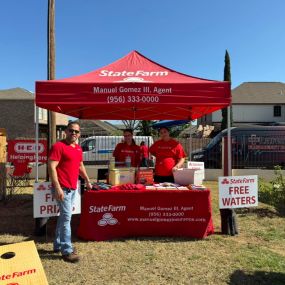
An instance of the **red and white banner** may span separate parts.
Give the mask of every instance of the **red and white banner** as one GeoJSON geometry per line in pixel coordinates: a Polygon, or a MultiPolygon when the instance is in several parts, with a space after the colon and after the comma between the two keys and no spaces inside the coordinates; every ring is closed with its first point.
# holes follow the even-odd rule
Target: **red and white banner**
{"type": "MultiPolygon", "coordinates": [[[[54,199],[51,191],[52,187],[51,182],[43,182],[41,183],[36,183],[34,184],[33,207],[33,212],[34,218],[47,217],[58,216],[59,214],[59,208],[55,199],[54,199]]],[[[72,214],[80,214],[81,212],[81,197],[79,192],[77,188],[76,192],[75,199],[72,211],[72,214]]]]}
{"type": "Polygon", "coordinates": [[[238,208],[258,206],[258,175],[253,175],[251,176],[231,176],[219,177],[219,209],[232,208],[238,208]]]}
{"type": "MultiPolygon", "coordinates": [[[[8,143],[8,150],[7,161],[10,162],[16,163],[31,162],[35,162],[36,160],[36,144],[35,140],[9,140],[8,143]]],[[[47,163],[47,141],[45,140],[39,140],[38,148],[39,154],[39,162],[47,163]]]]}

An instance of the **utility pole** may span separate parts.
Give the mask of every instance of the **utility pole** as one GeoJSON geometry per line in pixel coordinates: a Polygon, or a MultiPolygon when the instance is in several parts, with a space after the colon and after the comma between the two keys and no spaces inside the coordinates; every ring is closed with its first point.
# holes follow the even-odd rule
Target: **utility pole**
{"type": "MultiPolygon", "coordinates": [[[[55,79],[55,0],[48,0],[47,35],[47,80],[51,80],[55,79]]],[[[48,110],[47,123],[47,130],[48,128],[47,137],[47,145],[48,151],[52,146],[56,141],[56,113],[48,110]]],[[[41,236],[46,234],[46,229],[48,218],[37,218],[35,228],[35,235],[41,236]]],[[[50,181],[49,180],[48,166],[46,169],[46,181],[50,181]]]]}

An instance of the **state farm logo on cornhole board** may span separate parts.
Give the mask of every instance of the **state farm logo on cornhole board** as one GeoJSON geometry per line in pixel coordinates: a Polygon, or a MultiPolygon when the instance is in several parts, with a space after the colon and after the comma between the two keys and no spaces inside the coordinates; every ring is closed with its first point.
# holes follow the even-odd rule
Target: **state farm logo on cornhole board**
{"type": "Polygon", "coordinates": [[[35,241],[29,241],[1,246],[0,247],[0,284],[11,285],[20,285],[29,284],[46,285],[48,284],[46,276],[34,242],[35,241]]]}
{"type": "Polygon", "coordinates": [[[249,207],[258,206],[258,175],[253,175],[251,176],[237,176],[219,177],[219,205],[220,209],[237,208],[249,207]]]}
{"type": "MultiPolygon", "coordinates": [[[[34,184],[33,207],[34,218],[47,217],[58,216],[59,214],[59,208],[55,199],[52,194],[52,186],[51,182],[43,182],[41,183],[36,183],[34,184]]],[[[81,212],[81,200],[79,190],[79,182],[78,185],[75,195],[74,206],[73,204],[72,214],[80,214],[81,212]]]]}

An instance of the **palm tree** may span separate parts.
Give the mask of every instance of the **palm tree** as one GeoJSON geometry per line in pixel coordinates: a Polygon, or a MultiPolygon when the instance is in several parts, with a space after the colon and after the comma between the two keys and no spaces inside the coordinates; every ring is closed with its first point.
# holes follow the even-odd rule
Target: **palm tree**
{"type": "Polygon", "coordinates": [[[126,129],[130,129],[134,130],[137,129],[139,122],[139,120],[122,120],[123,123],[126,129]]]}

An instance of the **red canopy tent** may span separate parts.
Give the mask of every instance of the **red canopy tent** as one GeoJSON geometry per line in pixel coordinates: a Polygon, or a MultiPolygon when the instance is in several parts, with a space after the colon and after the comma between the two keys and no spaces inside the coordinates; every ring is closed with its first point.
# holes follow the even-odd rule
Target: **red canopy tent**
{"type": "Polygon", "coordinates": [[[160,120],[164,119],[176,120],[187,119],[192,120],[230,105],[231,99],[230,83],[197,78],[177,72],[161,65],[147,58],[136,51],[132,52],[111,64],[86,74],[60,80],[36,81],[36,105],[46,109],[83,119],[133,120],[131,119],[150,120],[160,120]]]}

